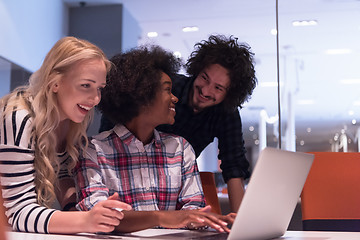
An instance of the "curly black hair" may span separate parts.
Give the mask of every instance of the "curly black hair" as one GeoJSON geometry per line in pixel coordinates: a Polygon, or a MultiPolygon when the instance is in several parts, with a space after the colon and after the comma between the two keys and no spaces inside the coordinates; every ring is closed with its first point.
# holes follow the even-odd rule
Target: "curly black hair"
{"type": "Polygon", "coordinates": [[[170,78],[178,72],[181,66],[181,61],[171,53],[158,46],[151,45],[147,46],[142,46],[134,48],[127,52],[118,54],[110,59],[114,66],[108,74],[106,87],[102,91],[102,98],[98,106],[98,108],[106,118],[107,118],[114,124],[125,124],[138,115],[142,106],[148,106],[154,101],[155,97],[161,86],[160,83],[162,72],[168,75],[170,78]]]}
{"type": "Polygon", "coordinates": [[[223,35],[211,35],[207,41],[205,40],[195,44],[195,51],[192,52],[186,64],[188,74],[194,78],[198,76],[200,72],[210,65],[214,64],[218,64],[226,68],[229,72],[229,76],[231,81],[229,89],[225,98],[222,104],[225,110],[232,111],[249,99],[257,83],[253,61],[253,55],[255,54],[250,51],[250,47],[245,43],[238,44],[238,39],[232,36],[228,38],[223,35]]]}

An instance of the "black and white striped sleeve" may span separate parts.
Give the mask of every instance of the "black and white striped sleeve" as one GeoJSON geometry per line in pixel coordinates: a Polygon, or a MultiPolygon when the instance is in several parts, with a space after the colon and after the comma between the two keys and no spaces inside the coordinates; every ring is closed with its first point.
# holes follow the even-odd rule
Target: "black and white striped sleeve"
{"type": "Polygon", "coordinates": [[[48,224],[52,214],[55,210],[40,206],[37,202],[34,179],[35,178],[34,159],[34,150],[31,141],[32,120],[26,110],[18,110],[7,115],[1,124],[0,155],[0,180],[2,187],[2,192],[6,214],[13,229],[18,231],[48,233],[48,224]]]}

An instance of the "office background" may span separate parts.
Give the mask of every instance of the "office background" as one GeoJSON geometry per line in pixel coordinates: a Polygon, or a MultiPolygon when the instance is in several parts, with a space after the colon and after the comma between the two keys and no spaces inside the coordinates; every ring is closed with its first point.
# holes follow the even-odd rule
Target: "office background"
{"type": "MultiPolygon", "coordinates": [[[[185,60],[193,49],[194,43],[206,38],[212,33],[232,34],[250,45],[255,54],[257,76],[259,84],[249,102],[244,105],[241,112],[244,128],[244,135],[249,157],[252,162],[256,161],[259,150],[265,145],[275,147],[279,146],[279,126],[281,126],[282,149],[302,151],[359,151],[360,94],[360,68],[356,65],[360,64],[360,0],[278,0],[278,35],[276,35],[276,1],[260,0],[247,1],[243,0],[196,0],[171,1],[159,0],[90,0],[86,1],[72,0],[0,0],[0,56],[4,63],[0,65],[1,97],[17,85],[26,82],[28,75],[39,67],[45,55],[56,41],[66,35],[74,35],[88,39],[103,48],[109,57],[118,51],[127,49],[142,43],[155,43],[173,51],[185,60]],[[277,79],[279,73],[280,83],[281,125],[278,119],[278,110],[277,79]],[[277,72],[277,42],[279,46],[279,72],[277,72]]],[[[216,145],[208,148],[203,158],[213,158],[212,164],[203,165],[200,158],[200,167],[206,170],[217,170],[216,145]]],[[[99,119],[95,119],[93,127],[89,134],[95,133],[99,119]]]]}

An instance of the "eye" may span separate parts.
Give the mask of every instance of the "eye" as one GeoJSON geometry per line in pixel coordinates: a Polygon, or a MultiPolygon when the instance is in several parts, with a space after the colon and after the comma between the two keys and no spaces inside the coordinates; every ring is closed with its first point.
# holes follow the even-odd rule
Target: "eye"
{"type": "Polygon", "coordinates": [[[82,87],[86,88],[90,88],[90,84],[81,84],[82,87]]]}
{"type": "Polygon", "coordinates": [[[223,92],[225,90],[223,88],[216,86],[218,87],[215,87],[217,91],[223,92]]]}

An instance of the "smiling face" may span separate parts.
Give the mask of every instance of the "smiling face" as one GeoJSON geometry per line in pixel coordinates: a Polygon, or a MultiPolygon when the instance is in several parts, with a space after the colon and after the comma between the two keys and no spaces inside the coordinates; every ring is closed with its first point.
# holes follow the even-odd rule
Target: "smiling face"
{"type": "Polygon", "coordinates": [[[154,122],[155,127],[162,124],[174,124],[175,120],[175,104],[179,99],[173,95],[171,91],[172,87],[172,82],[170,78],[166,73],[162,73],[160,82],[161,86],[156,95],[156,97],[152,103],[147,110],[150,114],[149,120],[154,122]]]}
{"type": "Polygon", "coordinates": [[[69,119],[74,122],[81,123],[89,111],[100,102],[101,96],[100,89],[106,86],[106,77],[107,71],[104,62],[100,59],[90,59],[88,60],[80,61],[72,66],[64,75],[58,83],[52,89],[54,93],[56,93],[58,102],[61,121],[64,120],[69,119]]]}
{"type": "Polygon", "coordinates": [[[199,112],[203,110],[208,107],[216,105],[220,103],[225,99],[228,89],[230,85],[230,79],[228,70],[222,66],[218,64],[212,64],[207,67],[202,71],[199,74],[194,81],[192,90],[190,94],[190,100],[189,104],[193,109],[194,112],[199,112]]]}

